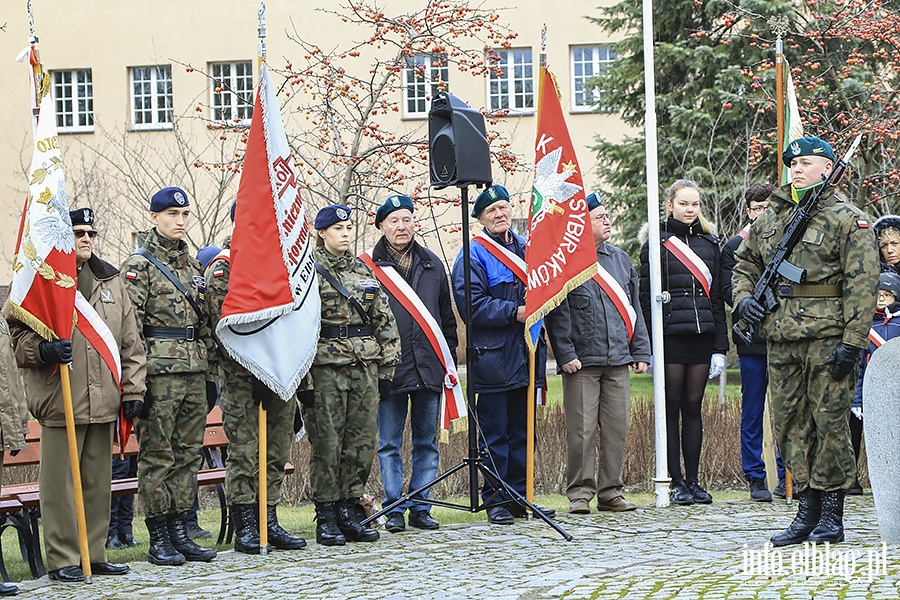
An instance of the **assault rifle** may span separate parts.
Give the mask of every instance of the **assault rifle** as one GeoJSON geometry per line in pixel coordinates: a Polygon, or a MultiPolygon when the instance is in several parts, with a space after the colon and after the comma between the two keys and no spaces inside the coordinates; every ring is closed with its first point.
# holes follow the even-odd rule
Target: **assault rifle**
{"type": "MultiPolygon", "coordinates": [[[[813,197],[802,205],[793,216],[776,248],[775,255],[762,274],[754,287],[752,298],[762,305],[768,313],[774,312],[778,307],[775,291],[779,279],[783,278],[797,284],[802,284],[806,277],[806,270],[793,264],[788,260],[793,250],[802,239],[807,227],[815,214],[824,193],[839,182],[847,168],[849,163],[861,140],[862,134],[859,133],[844,156],[837,161],[824,183],[813,197]]],[[[745,343],[752,344],[755,328],[739,319],[734,325],[733,330],[745,343]]]]}

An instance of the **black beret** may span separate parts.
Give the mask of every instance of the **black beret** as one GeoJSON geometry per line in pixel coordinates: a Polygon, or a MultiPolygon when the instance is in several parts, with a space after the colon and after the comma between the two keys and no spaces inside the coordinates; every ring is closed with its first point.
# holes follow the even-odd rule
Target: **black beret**
{"type": "Polygon", "coordinates": [[[509,200],[510,196],[508,191],[503,185],[495,184],[485,189],[476,199],[471,215],[473,217],[478,217],[482,211],[490,205],[501,200],[509,200]]]}
{"type": "Polygon", "coordinates": [[[376,227],[391,213],[400,209],[407,209],[411,212],[414,212],[414,207],[412,199],[404,195],[395,195],[388,198],[376,211],[374,223],[376,227]]]}
{"type": "Polygon", "coordinates": [[[80,225],[89,225],[93,226],[95,219],[94,211],[90,208],[84,207],[86,208],[81,208],[68,212],[73,226],[80,225]]]}
{"type": "Polygon", "coordinates": [[[317,230],[323,230],[339,222],[349,220],[351,211],[349,206],[336,204],[323,207],[316,215],[313,227],[317,230]]]}
{"type": "Polygon", "coordinates": [[[150,212],[160,212],[170,207],[177,207],[182,208],[190,205],[188,197],[185,191],[178,187],[167,187],[158,191],[152,196],[150,204],[150,212]]]}

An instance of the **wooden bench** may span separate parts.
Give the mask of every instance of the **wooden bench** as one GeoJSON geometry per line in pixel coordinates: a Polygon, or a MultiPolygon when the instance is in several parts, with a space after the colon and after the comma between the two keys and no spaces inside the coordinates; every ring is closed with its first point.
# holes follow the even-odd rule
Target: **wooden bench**
{"type": "MultiPolygon", "coordinates": [[[[5,486],[0,491],[0,535],[6,527],[14,527],[17,531],[23,559],[27,561],[32,574],[36,578],[43,576],[46,572],[43,564],[39,530],[40,508],[39,484],[35,482],[5,486]]],[[[203,464],[198,474],[198,486],[215,486],[220,506],[220,523],[217,544],[230,543],[233,535],[233,528],[228,516],[228,509],[224,486],[225,478],[225,461],[229,442],[224,430],[221,409],[217,406],[208,414],[202,450],[203,464]]],[[[40,426],[35,420],[28,423],[27,445],[14,457],[6,453],[4,457],[4,467],[40,465],[40,426]]],[[[111,489],[114,496],[136,495],[138,490],[138,478],[112,480],[111,489]]],[[[125,449],[125,456],[137,455],[139,447],[136,437],[132,435],[125,449]]],[[[5,582],[9,580],[0,550],[0,574],[5,582]]],[[[294,466],[288,463],[285,467],[286,474],[294,473],[294,466]]],[[[118,448],[113,448],[113,455],[120,455],[118,448]]]]}

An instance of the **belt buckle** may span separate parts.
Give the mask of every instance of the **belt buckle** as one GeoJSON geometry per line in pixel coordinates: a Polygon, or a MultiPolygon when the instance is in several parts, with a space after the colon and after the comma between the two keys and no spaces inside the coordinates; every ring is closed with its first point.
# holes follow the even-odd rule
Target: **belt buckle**
{"type": "Polygon", "coordinates": [[[187,326],[185,329],[186,336],[185,337],[186,341],[194,341],[195,339],[195,327],[193,326],[187,326]]]}
{"type": "Polygon", "coordinates": [[[349,338],[349,327],[346,325],[342,325],[338,326],[338,338],[349,338]]]}
{"type": "Polygon", "coordinates": [[[793,293],[793,285],[787,284],[780,284],[778,287],[778,293],[779,297],[784,298],[793,298],[794,294],[793,293]]]}

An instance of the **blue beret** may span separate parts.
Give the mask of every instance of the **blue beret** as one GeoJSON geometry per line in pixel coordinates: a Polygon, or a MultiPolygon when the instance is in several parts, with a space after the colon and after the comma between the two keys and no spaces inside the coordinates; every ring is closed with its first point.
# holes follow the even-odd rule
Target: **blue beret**
{"type": "Polygon", "coordinates": [[[374,223],[376,227],[391,213],[397,210],[405,208],[414,213],[414,207],[412,199],[407,196],[401,195],[395,195],[388,198],[376,211],[374,223]]]}
{"type": "Polygon", "coordinates": [[[149,208],[150,212],[160,212],[170,207],[176,207],[181,208],[189,206],[190,204],[187,194],[184,190],[178,187],[167,187],[158,191],[152,196],[149,208]]]}
{"type": "Polygon", "coordinates": [[[599,207],[602,206],[602,198],[599,192],[591,192],[586,198],[587,203],[589,212],[599,207]]]}
{"type": "Polygon", "coordinates": [[[784,151],[782,157],[785,165],[789,166],[793,158],[804,156],[820,156],[828,159],[834,162],[835,158],[833,150],[830,144],[819,138],[814,136],[809,136],[792,141],[784,151]]]}
{"type": "Polygon", "coordinates": [[[348,206],[336,204],[323,207],[316,215],[313,227],[317,230],[323,230],[339,222],[349,220],[350,216],[351,210],[348,206]]]}
{"type": "Polygon", "coordinates": [[[235,222],[235,218],[237,203],[238,202],[234,201],[230,209],[230,218],[232,223],[234,223],[235,222]]]}
{"type": "Polygon", "coordinates": [[[213,245],[206,246],[199,249],[196,256],[201,265],[201,267],[204,272],[212,260],[222,251],[220,247],[213,245]]]}
{"type": "Polygon", "coordinates": [[[93,225],[95,218],[94,211],[90,208],[84,207],[86,208],[81,208],[68,212],[73,226],[78,225],[93,225]]]}
{"type": "Polygon", "coordinates": [[[488,206],[500,200],[509,200],[510,196],[507,190],[503,185],[495,184],[486,189],[477,197],[472,210],[471,216],[477,218],[480,213],[488,206]]]}

